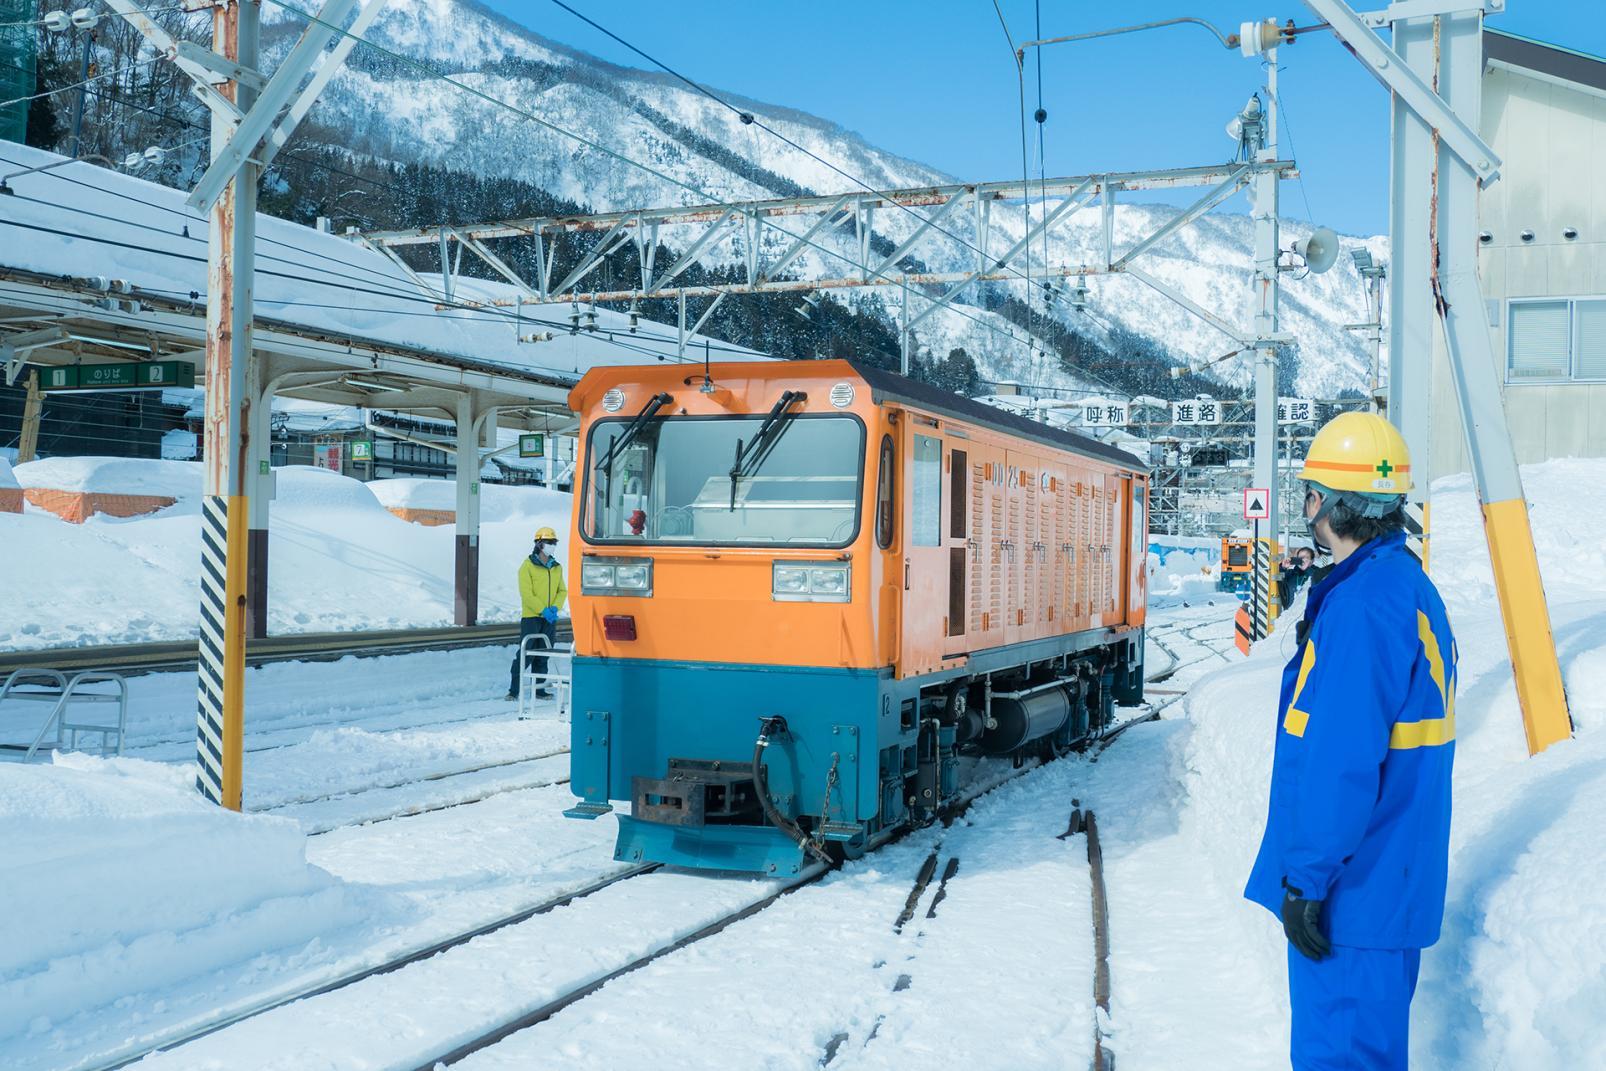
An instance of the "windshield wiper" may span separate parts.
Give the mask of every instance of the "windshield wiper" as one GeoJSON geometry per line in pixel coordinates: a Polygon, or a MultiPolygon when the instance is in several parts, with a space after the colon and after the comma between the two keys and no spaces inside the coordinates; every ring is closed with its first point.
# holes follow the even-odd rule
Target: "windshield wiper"
{"type": "Polygon", "coordinates": [[[594,471],[602,472],[607,482],[604,492],[605,501],[611,497],[612,464],[640,433],[661,408],[672,401],[672,396],[666,392],[653,396],[637,414],[630,424],[614,440],[607,451],[594,467],[594,471]]]}
{"type": "Polygon", "coordinates": [[[787,390],[777,401],[752,439],[745,443],[738,437],[735,449],[735,461],[730,471],[730,511],[734,511],[739,481],[755,474],[765,461],[788,425],[799,414],[787,412],[793,404],[806,401],[806,392],[787,390]]]}

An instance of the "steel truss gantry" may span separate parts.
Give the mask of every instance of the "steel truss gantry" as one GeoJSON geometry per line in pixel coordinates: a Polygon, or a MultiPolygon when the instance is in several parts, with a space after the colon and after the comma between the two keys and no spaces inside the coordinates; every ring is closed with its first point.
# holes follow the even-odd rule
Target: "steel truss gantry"
{"type": "Polygon", "coordinates": [[[395,250],[413,246],[436,246],[443,282],[436,287],[408,269],[423,291],[451,303],[464,249],[521,292],[519,298],[495,303],[619,303],[649,299],[722,298],[728,294],[800,293],[831,289],[897,287],[919,297],[927,306],[907,318],[905,333],[951,302],[973,283],[1126,274],[1167,296],[1241,345],[1251,342],[1248,333],[1141,270],[1133,262],[1261,176],[1294,177],[1293,161],[1269,159],[1173,169],[1101,173],[1041,180],[975,183],[554,217],[535,217],[480,223],[358,233],[353,236],[404,263],[395,250]],[[1201,187],[1206,191],[1191,205],[1124,249],[1114,242],[1114,209],[1123,192],[1201,187]],[[1102,219],[1094,256],[1076,264],[1043,262],[1043,245],[1080,210],[1096,204],[1102,219]],[[736,282],[673,285],[692,264],[728,243],[746,275],[736,282]],[[640,275],[635,285],[598,291],[582,285],[608,256],[629,245],[636,250],[640,275]],[[914,226],[885,254],[874,243],[877,212],[913,211],[914,226]],[[510,267],[505,248],[496,252],[486,243],[503,240],[531,243],[537,269],[528,279],[510,267]],[[595,236],[574,267],[554,282],[558,237],[595,236]],[[809,249],[844,270],[818,278],[787,278],[788,269],[809,249]],[[689,231],[674,263],[660,270],[654,258],[666,229],[689,231]],[[921,272],[906,270],[906,260],[928,261],[941,243],[947,244],[946,263],[968,263],[964,270],[921,272]],[[1027,227],[1005,230],[996,218],[1004,206],[1031,205],[1027,227]]]}

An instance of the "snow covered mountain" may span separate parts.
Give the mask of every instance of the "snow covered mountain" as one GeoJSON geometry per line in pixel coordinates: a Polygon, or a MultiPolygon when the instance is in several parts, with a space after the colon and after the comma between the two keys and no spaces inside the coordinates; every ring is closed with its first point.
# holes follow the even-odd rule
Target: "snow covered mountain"
{"type": "MultiPolygon", "coordinates": [[[[366,35],[379,47],[359,46],[315,107],[307,134],[373,159],[518,179],[598,211],[844,191],[852,184],[826,166],[667,75],[616,66],[542,37],[468,0],[395,0],[366,35]],[[644,166],[631,166],[598,145],[644,166]]],[[[1296,385],[1301,392],[1325,397],[1364,386],[1371,357],[1362,335],[1341,325],[1367,320],[1364,289],[1348,255],[1327,274],[1285,281],[1282,326],[1296,337],[1296,385]]],[[[1210,214],[1148,254],[1145,269],[1233,323],[1249,323],[1251,222],[1245,214],[1210,214]]],[[[1180,363],[1206,361],[1236,348],[1227,337],[1129,277],[1090,278],[1091,296],[1085,312],[1062,307],[1048,311],[1072,329],[1105,340],[1119,327],[1153,339],[1180,363]]],[[[828,120],[717,90],[719,95],[870,187],[889,188],[950,183],[959,179],[884,151],[828,120]]],[[[1023,331],[972,304],[934,316],[921,326],[920,348],[938,356],[963,345],[989,379],[1080,384],[1041,355],[1033,361],[1023,331]]],[[[1094,212],[1073,217],[1048,253],[1051,266],[1089,260],[1099,224],[1094,212]]],[[[1165,206],[1130,205],[1117,208],[1116,243],[1129,245],[1177,211],[1165,206]]],[[[273,63],[301,30],[301,18],[277,6],[267,6],[263,41],[273,63]]],[[[969,266],[958,242],[916,250],[934,271],[969,266]]],[[[896,243],[921,222],[914,214],[884,211],[876,218],[877,233],[896,243]]],[[[1023,209],[994,213],[994,251],[1023,233],[1023,209]]],[[[1239,356],[1212,366],[1211,374],[1236,387],[1248,384],[1250,364],[1239,356]]],[[[799,275],[842,270],[842,263],[812,250],[795,264],[799,275]]],[[[966,241],[976,241],[972,224],[959,213],[946,225],[966,241]]],[[[704,256],[710,267],[738,259],[728,243],[704,256]]],[[[664,231],[665,245],[689,244],[692,232],[664,231]]],[[[1361,243],[1382,254],[1382,239],[1344,239],[1345,249],[1361,243]]],[[[1302,224],[1288,224],[1284,244],[1309,232],[1302,224]]],[[[894,309],[900,297],[893,291],[880,298],[894,309]]],[[[778,247],[787,236],[772,232],[765,240],[778,247]]]]}

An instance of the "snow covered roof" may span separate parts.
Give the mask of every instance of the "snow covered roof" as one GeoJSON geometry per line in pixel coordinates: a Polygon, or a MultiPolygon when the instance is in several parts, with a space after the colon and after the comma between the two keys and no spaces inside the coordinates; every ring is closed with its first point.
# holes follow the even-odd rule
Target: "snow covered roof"
{"type": "MultiPolygon", "coordinates": [[[[625,313],[596,309],[596,330],[570,334],[568,310],[551,306],[471,307],[475,302],[514,301],[520,292],[506,283],[457,278],[454,305],[444,308],[383,253],[343,237],[260,214],[254,290],[257,316],[310,331],[361,339],[413,351],[540,374],[573,383],[591,366],[678,359],[678,329],[642,319],[633,334],[625,313]]],[[[10,195],[0,195],[0,267],[58,277],[125,280],[139,292],[181,301],[205,301],[208,219],[184,205],[185,192],[91,164],[9,142],[0,145],[0,171],[10,195]]],[[[721,360],[767,359],[765,354],[716,340],[707,342],[721,360]]],[[[705,338],[695,335],[698,361],[705,338]]]]}

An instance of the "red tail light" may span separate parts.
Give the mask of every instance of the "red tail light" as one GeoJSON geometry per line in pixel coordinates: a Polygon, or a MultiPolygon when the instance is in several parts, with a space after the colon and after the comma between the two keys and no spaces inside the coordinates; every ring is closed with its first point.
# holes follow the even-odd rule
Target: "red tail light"
{"type": "Polygon", "coordinates": [[[636,624],[633,615],[604,615],[603,620],[603,629],[605,638],[614,641],[634,641],[637,637],[636,624]]]}

